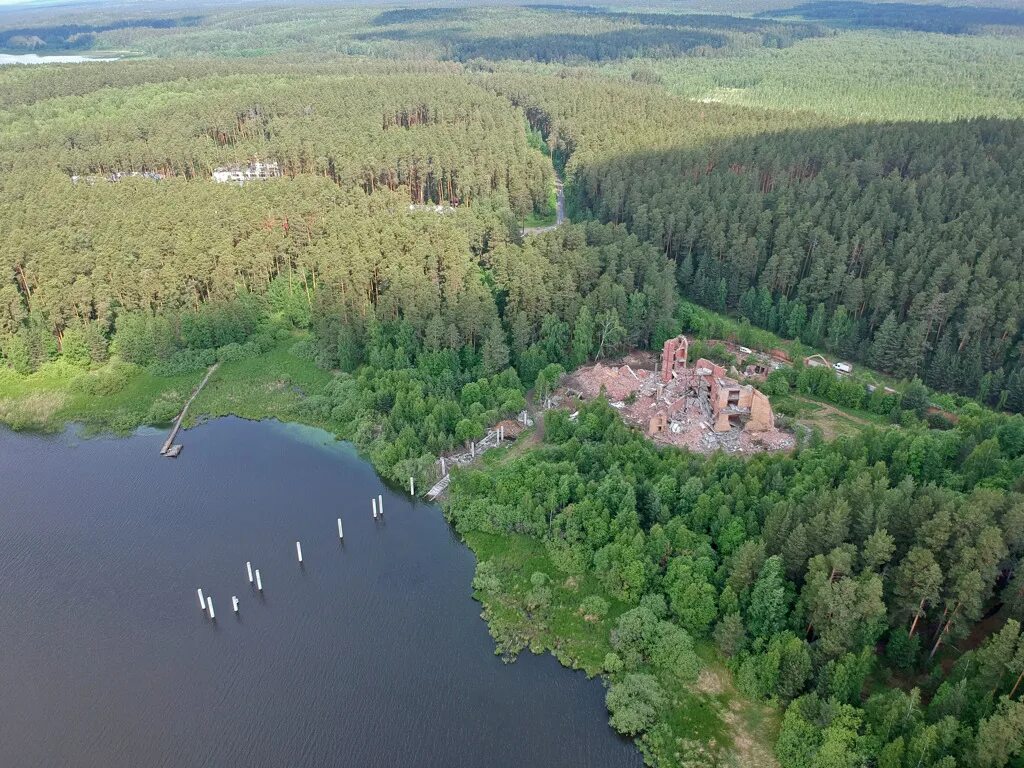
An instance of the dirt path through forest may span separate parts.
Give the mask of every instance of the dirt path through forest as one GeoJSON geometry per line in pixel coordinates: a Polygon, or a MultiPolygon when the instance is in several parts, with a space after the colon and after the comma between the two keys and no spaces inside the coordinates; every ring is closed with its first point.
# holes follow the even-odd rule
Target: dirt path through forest
{"type": "Polygon", "coordinates": [[[552,231],[566,223],[564,192],[564,183],[556,169],[555,174],[556,206],[556,224],[547,226],[524,228],[522,233],[523,237],[552,231]]]}

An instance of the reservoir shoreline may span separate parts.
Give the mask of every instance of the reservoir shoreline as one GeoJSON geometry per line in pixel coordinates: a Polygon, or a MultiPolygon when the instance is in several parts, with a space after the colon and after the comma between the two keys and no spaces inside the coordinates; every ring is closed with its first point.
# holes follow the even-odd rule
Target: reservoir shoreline
{"type": "Polygon", "coordinates": [[[205,422],[180,462],[165,462],[156,453],[164,432],[146,427],[126,438],[104,435],[85,438],[77,426],[52,435],[24,435],[0,429],[0,472],[21,479],[0,489],[0,576],[8,587],[0,598],[9,650],[0,664],[0,706],[18,714],[0,725],[0,761],[11,765],[153,766],[246,765],[537,765],[640,766],[639,751],[608,728],[601,683],[561,667],[553,657],[525,655],[513,666],[498,659],[470,591],[475,559],[436,508],[386,486],[351,444],[338,441],[329,433],[294,424],[227,417],[205,422]],[[196,608],[196,587],[213,596],[219,610],[213,622],[196,608]],[[245,561],[262,569],[265,591],[258,596],[246,582],[245,561]],[[376,523],[370,516],[369,497],[384,494],[387,519],[376,523]],[[345,518],[345,543],[336,537],[335,518],[345,518]],[[295,540],[302,540],[303,568],[295,562],[295,540]],[[233,594],[241,599],[237,618],[228,610],[233,594]]]}

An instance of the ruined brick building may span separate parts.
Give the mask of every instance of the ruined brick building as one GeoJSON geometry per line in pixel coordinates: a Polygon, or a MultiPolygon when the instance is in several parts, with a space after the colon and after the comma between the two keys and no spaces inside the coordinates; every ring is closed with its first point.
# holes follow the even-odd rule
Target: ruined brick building
{"type": "Polygon", "coordinates": [[[688,342],[684,335],[665,341],[662,354],[662,365],[656,399],[667,404],[652,420],[648,431],[662,429],[672,421],[674,410],[689,410],[702,415],[715,432],[725,432],[738,427],[747,431],[766,431],[774,429],[774,416],[768,397],[750,385],[744,385],[727,376],[725,368],[703,358],[697,360],[693,367],[688,366],[688,342]]]}
{"type": "Polygon", "coordinates": [[[773,411],[768,397],[751,385],[743,384],[727,375],[726,369],[702,357],[691,365],[689,359],[689,341],[684,335],[665,341],[655,372],[628,365],[606,366],[599,363],[579,370],[570,378],[569,387],[587,399],[604,394],[625,420],[641,428],[655,441],[690,447],[695,450],[772,450],[792,447],[792,436],[776,428],[773,411]]]}

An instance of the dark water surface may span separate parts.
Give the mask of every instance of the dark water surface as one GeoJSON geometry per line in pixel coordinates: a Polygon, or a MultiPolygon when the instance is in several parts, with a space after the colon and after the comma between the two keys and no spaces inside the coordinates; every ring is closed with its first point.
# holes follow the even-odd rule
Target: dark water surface
{"type": "Polygon", "coordinates": [[[157,456],[164,433],[147,430],[127,439],[23,436],[0,431],[0,767],[173,768],[255,766],[640,766],[638,752],[608,727],[601,684],[560,667],[552,657],[526,654],[511,666],[499,661],[471,593],[473,554],[457,541],[436,508],[385,488],[370,467],[342,443],[326,444],[324,433],[291,426],[222,419],[182,434],[183,454],[175,461],[157,456]],[[217,619],[212,623],[200,611],[196,587],[213,596],[217,619]],[[262,570],[264,597],[247,584],[245,560],[262,570]],[[385,523],[372,520],[369,499],[384,493],[385,523]],[[337,540],[336,517],[343,516],[346,543],[337,540]],[[295,540],[301,540],[306,565],[298,567],[295,540]],[[241,598],[240,617],[231,613],[231,595],[241,598]]]}

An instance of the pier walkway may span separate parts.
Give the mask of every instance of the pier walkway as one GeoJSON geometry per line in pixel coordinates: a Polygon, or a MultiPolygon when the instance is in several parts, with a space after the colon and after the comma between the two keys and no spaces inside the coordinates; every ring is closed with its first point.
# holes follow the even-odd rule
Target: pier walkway
{"type": "Polygon", "coordinates": [[[214,372],[219,367],[219,362],[211,365],[203,379],[186,402],[174,423],[167,439],[161,447],[160,454],[166,457],[177,457],[181,451],[181,445],[173,442],[178,432],[190,406],[200,392],[205,386],[214,372]]]}

